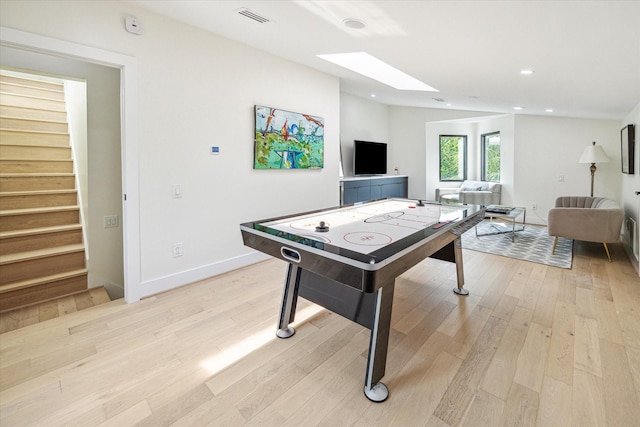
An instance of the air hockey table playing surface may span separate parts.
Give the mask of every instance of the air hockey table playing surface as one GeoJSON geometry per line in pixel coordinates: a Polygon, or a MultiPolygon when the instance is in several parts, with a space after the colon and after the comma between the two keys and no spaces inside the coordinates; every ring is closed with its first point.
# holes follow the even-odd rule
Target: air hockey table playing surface
{"type": "Polygon", "coordinates": [[[268,222],[262,225],[288,233],[297,235],[353,251],[368,254],[399,240],[411,234],[442,222],[456,220],[460,211],[447,212],[443,214],[441,206],[434,204],[424,204],[418,207],[416,203],[397,200],[389,200],[378,203],[353,206],[349,208],[323,212],[297,218],[268,222]]]}
{"type": "MultiPolygon", "coordinates": [[[[423,254],[444,239],[449,243],[481,219],[484,211],[477,206],[470,205],[466,206],[443,205],[406,199],[383,199],[377,201],[241,224],[241,229],[245,245],[289,262],[311,269],[323,269],[326,274],[341,276],[354,275],[359,282],[362,277],[363,283],[344,283],[357,287],[366,292],[374,292],[377,285],[371,282],[379,271],[422,247],[423,251],[418,251],[418,258],[423,259],[432,254],[423,254]],[[329,231],[316,231],[322,222],[329,231]],[[333,264],[329,270],[328,264],[333,264]]],[[[340,277],[331,277],[340,282],[340,277]]]]}

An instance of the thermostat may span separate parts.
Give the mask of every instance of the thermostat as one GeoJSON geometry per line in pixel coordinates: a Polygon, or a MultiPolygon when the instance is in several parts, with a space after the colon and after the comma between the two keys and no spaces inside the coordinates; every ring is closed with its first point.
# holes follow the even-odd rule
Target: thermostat
{"type": "Polygon", "coordinates": [[[211,149],[211,154],[216,154],[216,155],[220,153],[220,147],[218,146],[212,146],[211,149]]]}

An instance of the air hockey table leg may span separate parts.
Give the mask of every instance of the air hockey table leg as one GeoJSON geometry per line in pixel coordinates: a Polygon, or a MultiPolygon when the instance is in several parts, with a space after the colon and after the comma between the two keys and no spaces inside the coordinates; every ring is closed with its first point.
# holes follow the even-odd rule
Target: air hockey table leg
{"type": "Polygon", "coordinates": [[[468,295],[469,291],[464,288],[464,274],[463,265],[462,246],[462,242],[459,236],[454,242],[454,253],[456,269],[457,277],[457,288],[453,288],[453,292],[459,295],[468,295]]]}
{"type": "Polygon", "coordinates": [[[394,282],[378,289],[376,293],[374,316],[369,349],[365,379],[364,393],[367,398],[374,402],[384,402],[388,397],[389,391],[386,385],[380,382],[385,373],[387,352],[390,329],[392,304],[394,291],[394,282]]]}
{"type": "Polygon", "coordinates": [[[288,266],[287,275],[285,281],[281,305],[278,328],[276,335],[280,338],[289,338],[295,334],[295,329],[288,325],[295,320],[295,314],[299,287],[300,281],[301,271],[300,267],[294,266],[290,263],[288,266]]]}

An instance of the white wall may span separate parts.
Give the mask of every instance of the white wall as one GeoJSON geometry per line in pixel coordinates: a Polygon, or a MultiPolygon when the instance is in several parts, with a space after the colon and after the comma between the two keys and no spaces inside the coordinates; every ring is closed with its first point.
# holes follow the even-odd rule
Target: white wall
{"type": "MultiPolygon", "coordinates": [[[[619,127],[621,128],[629,124],[635,124],[635,157],[635,175],[622,174],[622,202],[625,212],[625,221],[632,217],[636,222],[636,242],[640,242],[640,196],[635,194],[636,191],[640,191],[640,102],[623,120],[619,127]]],[[[630,245],[633,244],[633,236],[629,235],[625,233],[624,240],[627,244],[627,251],[630,257],[634,262],[636,269],[640,275],[640,267],[638,255],[630,245]]],[[[627,228],[623,224],[623,231],[627,228]]]]}
{"type": "MultiPolygon", "coordinates": [[[[444,110],[389,106],[389,139],[394,156],[394,163],[398,163],[401,173],[409,175],[409,198],[433,199],[438,185],[438,134],[445,133],[469,132],[470,136],[500,130],[503,160],[501,170],[504,184],[502,202],[527,207],[527,222],[545,224],[548,212],[553,206],[556,197],[563,195],[588,195],[590,190],[590,178],[589,165],[577,163],[583,151],[593,140],[603,147],[610,159],[609,163],[599,164],[595,181],[595,195],[609,197],[621,203],[620,144],[619,139],[620,123],[616,121],[521,115],[494,115],[469,111],[444,110]],[[533,203],[537,204],[538,210],[532,211],[533,203]],[[562,174],[564,182],[558,180],[562,174]]],[[[470,139],[469,144],[476,144],[469,151],[470,159],[479,156],[478,140],[470,139]]],[[[479,160],[469,168],[469,178],[479,177],[479,160]]],[[[626,121],[637,121],[638,107],[626,121]]],[[[625,201],[625,206],[635,202],[636,211],[626,207],[632,214],[637,213],[638,202],[625,201]]],[[[367,125],[365,116],[359,126],[376,126],[372,120],[367,125]]],[[[357,103],[350,96],[342,104],[357,103]]],[[[639,175],[623,177],[630,183],[639,175]]],[[[373,102],[359,99],[357,105],[373,102]]]]}
{"type": "MultiPolygon", "coordinates": [[[[485,119],[478,122],[477,127],[478,135],[496,132],[500,131],[501,164],[500,164],[502,188],[501,189],[501,203],[507,205],[524,206],[517,202],[514,185],[515,165],[515,115],[500,115],[483,118],[485,119]]],[[[480,140],[478,140],[477,166],[480,167],[481,159],[480,140]]]]}
{"type": "MultiPolygon", "coordinates": [[[[434,191],[436,185],[427,189],[426,179],[427,173],[432,173],[431,168],[427,172],[425,158],[431,165],[433,161],[438,162],[438,151],[427,152],[425,123],[492,115],[487,113],[457,110],[446,110],[422,108],[391,106],[389,110],[389,138],[392,143],[394,165],[398,166],[401,174],[409,175],[409,198],[432,200],[435,196],[434,191]]],[[[436,170],[436,180],[438,175],[436,170]]]]}
{"type": "Polygon", "coordinates": [[[370,101],[348,94],[342,93],[340,99],[340,117],[341,123],[340,136],[343,167],[343,172],[344,176],[353,176],[353,141],[356,140],[383,142],[388,144],[388,173],[391,174],[394,166],[394,154],[393,149],[394,141],[389,141],[389,129],[388,125],[389,117],[389,109],[386,105],[370,101]]]}
{"type": "MultiPolygon", "coordinates": [[[[73,80],[67,79],[63,80],[65,91],[65,95],[70,141],[72,148],[75,172],[77,185],[76,186],[80,207],[82,222],[85,226],[89,224],[89,205],[88,201],[89,187],[88,161],[89,155],[88,133],[87,96],[87,85],[85,80],[73,80]]],[[[83,232],[85,233],[83,241],[87,244],[86,227],[83,232]]],[[[86,246],[87,257],[90,257],[89,248],[86,246]]]]}
{"type": "Polygon", "coordinates": [[[126,3],[114,2],[37,2],[3,1],[0,23],[4,26],[136,57],[138,74],[137,103],[139,163],[141,286],[136,295],[145,296],[225,271],[226,266],[237,265],[237,259],[255,259],[245,256],[254,252],[243,246],[239,229],[240,222],[337,205],[339,201],[338,182],[340,111],[338,79],[138,8],[126,3]],[[325,166],[322,170],[278,171],[253,171],[253,104],[266,105],[323,117],[325,121],[325,166]],[[136,16],[144,28],[144,36],[135,36],[124,31],[125,15],[136,16]],[[173,258],[171,248],[177,241],[184,244],[184,257],[173,258]],[[172,184],[182,184],[183,198],[172,199],[172,184]],[[216,156],[208,154],[211,145],[220,146],[221,154],[216,156]]]}
{"type": "Polygon", "coordinates": [[[514,120],[513,115],[497,115],[476,118],[430,122],[426,123],[426,190],[428,199],[435,200],[435,188],[459,187],[460,182],[439,182],[439,136],[448,134],[459,135],[467,135],[467,160],[468,164],[467,179],[472,180],[481,180],[481,135],[500,131],[501,137],[501,204],[514,204],[513,197],[514,120]]]}
{"type": "MultiPolygon", "coordinates": [[[[546,223],[548,210],[552,208],[557,197],[567,195],[577,195],[588,196],[590,192],[590,165],[577,163],[585,149],[594,141],[603,148],[610,160],[609,163],[597,164],[594,185],[594,196],[608,197],[620,202],[621,191],[620,174],[619,121],[545,117],[539,116],[517,115],[515,123],[515,156],[514,203],[528,208],[528,213],[535,214],[531,210],[532,203],[538,204],[538,210],[535,215],[541,223],[546,223]],[[564,182],[559,181],[559,176],[564,176],[564,182]]],[[[527,219],[531,218],[533,223],[534,215],[528,215],[527,219]]]]}

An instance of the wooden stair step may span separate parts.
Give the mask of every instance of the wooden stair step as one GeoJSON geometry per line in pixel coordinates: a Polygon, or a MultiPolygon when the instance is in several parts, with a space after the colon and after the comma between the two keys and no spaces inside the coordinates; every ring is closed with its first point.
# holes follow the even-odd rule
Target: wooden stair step
{"type": "Polygon", "coordinates": [[[54,90],[43,88],[11,83],[7,83],[3,81],[0,81],[0,93],[24,96],[45,100],[64,101],[65,97],[64,91],[58,89],[54,90]]]}
{"type": "Polygon", "coordinates": [[[14,76],[3,74],[0,77],[0,82],[7,84],[21,85],[21,86],[37,88],[46,89],[53,91],[64,91],[64,87],[63,83],[59,83],[55,82],[47,81],[31,78],[26,77],[14,76]]]}
{"type": "Polygon", "coordinates": [[[73,173],[73,161],[70,159],[10,159],[4,158],[0,160],[0,170],[4,173],[73,173]]]}
{"type": "Polygon", "coordinates": [[[65,189],[61,190],[28,191],[24,192],[6,192],[0,193],[0,206],[5,210],[28,209],[32,208],[62,206],[71,206],[77,204],[77,190],[73,189],[65,189]]]}
{"type": "Polygon", "coordinates": [[[21,328],[27,326],[60,317],[70,313],[80,311],[112,302],[106,290],[103,286],[99,286],[76,292],[66,295],[37,303],[0,312],[0,334],[21,328]]]}
{"type": "Polygon", "coordinates": [[[0,285],[0,312],[35,304],[57,298],[74,294],[82,291],[87,290],[87,273],[86,269],[79,269],[63,273],[50,275],[36,279],[13,283],[10,285],[0,285]]]}
{"type": "Polygon", "coordinates": [[[15,145],[2,143],[0,151],[0,159],[9,160],[20,159],[27,160],[71,160],[71,146],[59,147],[28,145],[15,145]]]}
{"type": "Polygon", "coordinates": [[[80,221],[79,206],[61,206],[23,209],[6,210],[0,211],[0,231],[20,230],[61,225],[78,224],[80,221]]]}
{"type": "Polygon", "coordinates": [[[41,228],[0,232],[0,256],[31,251],[44,248],[50,248],[83,243],[83,236],[81,223],[71,225],[48,227],[41,228]]]}
{"type": "Polygon", "coordinates": [[[0,277],[0,284],[7,285],[17,282],[29,281],[37,278],[41,276],[48,276],[72,270],[76,270],[86,268],[86,264],[85,253],[83,244],[77,244],[41,249],[32,251],[9,254],[0,256],[0,269],[2,269],[2,274],[0,277]]]}
{"type": "Polygon", "coordinates": [[[26,177],[53,176],[74,176],[74,174],[72,173],[0,173],[0,177],[26,177]]]}
{"type": "Polygon", "coordinates": [[[77,270],[72,270],[40,277],[32,279],[0,285],[0,295],[17,290],[45,284],[52,282],[80,277],[87,274],[87,269],[75,269],[77,270]]]}
{"type": "Polygon", "coordinates": [[[30,108],[10,106],[8,105],[0,105],[0,117],[15,118],[50,121],[51,122],[67,122],[67,116],[66,112],[36,109],[30,108]]]}
{"type": "MultiPolygon", "coordinates": [[[[61,173],[56,172],[52,173],[0,173],[0,178],[27,178],[48,177],[73,177],[76,175],[72,172],[67,172],[61,173]]],[[[22,190],[17,190],[20,191],[22,190]]]]}
{"type": "Polygon", "coordinates": [[[30,108],[34,108],[44,110],[49,110],[53,111],[66,112],[66,105],[64,101],[39,98],[8,93],[0,93],[0,104],[8,106],[30,108]]]}
{"type": "Polygon", "coordinates": [[[69,134],[66,132],[55,132],[37,131],[17,130],[0,128],[0,145],[23,145],[49,147],[69,147],[69,134]]]}
{"type": "Polygon", "coordinates": [[[12,131],[42,132],[53,133],[68,133],[68,125],[66,122],[62,122],[21,118],[15,118],[0,116],[0,129],[12,131]]]}
{"type": "Polygon", "coordinates": [[[68,231],[80,229],[81,231],[82,227],[81,224],[72,224],[68,225],[63,225],[47,227],[44,227],[29,229],[6,231],[0,232],[0,240],[31,235],[53,233],[64,231],[68,231]]]}
{"type": "Polygon", "coordinates": [[[60,176],[67,177],[71,177],[76,176],[72,173],[0,173],[0,178],[5,178],[3,177],[9,178],[14,177],[12,178],[29,177],[55,177],[60,176]]]}
{"type": "Polygon", "coordinates": [[[0,192],[15,192],[69,189],[75,189],[75,174],[71,173],[14,173],[6,174],[4,173],[0,175],[0,192]]]}
{"type": "Polygon", "coordinates": [[[6,192],[0,193],[0,197],[22,196],[31,195],[37,195],[39,196],[53,194],[75,194],[77,191],[74,189],[63,189],[61,190],[44,190],[30,191],[26,191],[6,192]]]}
{"type": "Polygon", "coordinates": [[[15,263],[43,258],[60,255],[84,251],[84,246],[81,242],[80,244],[74,244],[50,248],[45,248],[0,256],[0,266],[3,266],[15,263]]]}
{"type": "Polygon", "coordinates": [[[45,213],[58,212],[78,210],[78,206],[74,205],[69,205],[67,206],[58,206],[52,207],[32,208],[18,209],[6,210],[0,210],[0,218],[4,216],[21,215],[27,215],[37,213],[45,213]]]}
{"type": "Polygon", "coordinates": [[[106,303],[111,302],[111,298],[103,285],[98,287],[94,287],[88,290],[92,301],[94,302],[94,306],[106,303]]]}

